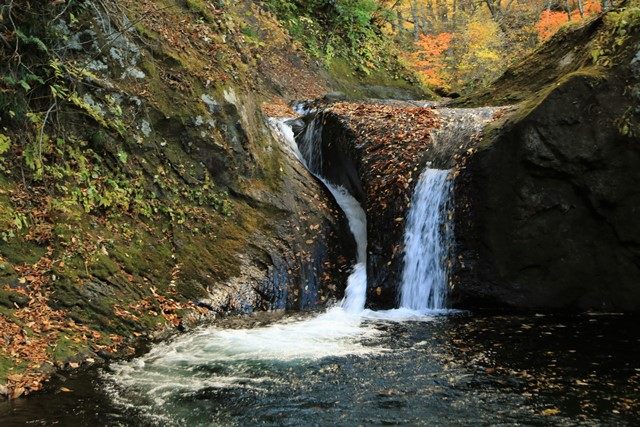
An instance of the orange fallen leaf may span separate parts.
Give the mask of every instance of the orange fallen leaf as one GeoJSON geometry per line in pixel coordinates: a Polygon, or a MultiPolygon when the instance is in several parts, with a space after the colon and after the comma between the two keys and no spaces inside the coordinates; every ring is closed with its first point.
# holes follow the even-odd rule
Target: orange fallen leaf
{"type": "Polygon", "coordinates": [[[13,391],[11,395],[12,400],[13,399],[16,399],[23,395],[25,391],[26,390],[22,387],[16,387],[13,391]]]}

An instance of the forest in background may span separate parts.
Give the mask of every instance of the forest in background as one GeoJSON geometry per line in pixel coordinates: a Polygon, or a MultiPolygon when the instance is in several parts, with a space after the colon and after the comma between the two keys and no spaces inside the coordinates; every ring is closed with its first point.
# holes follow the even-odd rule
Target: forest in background
{"type": "Polygon", "coordinates": [[[313,55],[329,64],[337,58],[344,57],[356,62],[359,71],[366,74],[383,65],[390,43],[394,43],[399,59],[406,65],[416,70],[425,84],[441,93],[468,92],[479,88],[498,77],[507,67],[533,50],[537,45],[565,27],[577,25],[616,5],[615,0],[313,0],[309,1],[291,0],[266,0],[267,6],[279,16],[293,36],[313,55]]]}

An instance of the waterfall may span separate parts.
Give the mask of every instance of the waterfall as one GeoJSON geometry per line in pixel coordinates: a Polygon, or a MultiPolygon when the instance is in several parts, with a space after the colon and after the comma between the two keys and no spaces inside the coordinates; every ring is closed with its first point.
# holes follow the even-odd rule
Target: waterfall
{"type": "MultiPolygon", "coordinates": [[[[345,188],[337,186],[318,176],[322,159],[319,143],[320,127],[316,125],[307,128],[303,138],[309,138],[302,151],[298,148],[292,128],[287,120],[271,119],[270,124],[287,151],[294,156],[324,184],[344,212],[357,245],[357,258],[341,304],[313,317],[288,317],[266,326],[225,329],[216,324],[203,327],[170,341],[154,346],[150,352],[133,360],[116,363],[100,375],[106,379],[110,399],[126,410],[134,406],[143,408],[155,424],[167,424],[174,419],[184,421],[196,412],[189,403],[230,399],[230,406],[234,406],[238,396],[251,400],[252,396],[265,395],[281,383],[296,382],[291,375],[294,369],[302,369],[310,361],[340,357],[394,354],[387,347],[371,345],[387,331],[396,331],[387,327],[379,327],[380,322],[430,321],[436,312],[426,310],[444,307],[447,282],[446,259],[452,239],[452,228],[448,220],[452,186],[448,171],[428,169],[423,173],[417,185],[408,217],[405,241],[406,248],[405,267],[402,278],[401,305],[399,309],[379,311],[365,310],[367,282],[367,217],[361,205],[345,188]]],[[[315,361],[311,366],[314,376],[323,372],[315,361]]],[[[331,394],[331,403],[337,399],[331,394]]],[[[357,363],[363,367],[369,363],[357,363]]]]}
{"type": "Polygon", "coordinates": [[[400,303],[401,307],[419,311],[444,309],[448,284],[448,260],[453,238],[453,229],[449,216],[449,210],[451,209],[452,181],[449,177],[449,170],[426,169],[422,174],[415,188],[410,209],[408,215],[404,239],[405,249],[404,267],[400,292],[400,303]]]}
{"type": "Polygon", "coordinates": [[[358,201],[352,196],[342,187],[337,187],[326,181],[322,180],[332,194],[343,211],[348,220],[349,226],[356,242],[357,251],[356,264],[348,279],[345,295],[341,303],[341,307],[347,311],[353,313],[361,312],[365,308],[367,282],[366,267],[367,225],[366,214],[358,201]]]}
{"type": "Polygon", "coordinates": [[[364,310],[366,298],[367,277],[366,273],[367,239],[367,223],[366,214],[359,202],[343,187],[334,185],[318,174],[322,163],[322,158],[319,144],[314,144],[320,136],[320,129],[315,126],[315,121],[307,128],[303,137],[308,139],[307,148],[304,156],[299,150],[292,127],[283,119],[272,119],[271,124],[285,142],[287,147],[310,172],[320,180],[331,193],[347,218],[350,230],[354,237],[357,249],[356,258],[356,264],[348,279],[345,295],[340,305],[346,311],[352,313],[358,313],[364,310]]]}
{"type": "MultiPolygon", "coordinates": [[[[445,308],[448,280],[448,259],[453,239],[453,227],[449,217],[452,200],[453,181],[449,178],[450,170],[425,169],[417,184],[412,197],[412,204],[408,214],[404,238],[405,250],[404,265],[399,292],[400,308],[418,312],[441,310],[445,308]]],[[[325,185],[347,217],[349,226],[357,245],[357,261],[349,278],[341,306],[346,312],[359,313],[363,311],[366,300],[367,276],[366,272],[367,228],[366,214],[358,201],[345,189],[329,182],[319,175],[322,158],[317,139],[321,130],[313,123],[306,128],[303,136],[307,141],[304,155],[299,149],[292,129],[286,120],[273,119],[271,123],[292,153],[325,185]]],[[[390,312],[375,314],[387,316],[390,312]]]]}

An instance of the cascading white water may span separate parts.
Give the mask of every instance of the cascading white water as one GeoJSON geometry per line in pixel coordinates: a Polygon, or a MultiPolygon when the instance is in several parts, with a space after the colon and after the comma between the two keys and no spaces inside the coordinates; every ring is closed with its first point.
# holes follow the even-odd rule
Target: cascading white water
{"type": "MultiPolygon", "coordinates": [[[[345,295],[341,303],[341,307],[348,312],[353,313],[363,312],[366,300],[366,288],[367,284],[366,267],[367,235],[367,223],[366,214],[358,201],[344,188],[332,184],[314,172],[322,164],[321,155],[318,145],[312,143],[306,144],[307,148],[306,159],[301,153],[296,142],[292,127],[283,120],[274,119],[270,123],[278,132],[290,150],[307,168],[316,177],[323,182],[347,217],[350,229],[356,242],[356,263],[351,274],[348,279],[345,295]]],[[[314,126],[310,126],[306,129],[305,138],[315,139],[318,131],[314,126]]]]}
{"type": "Polygon", "coordinates": [[[347,217],[350,229],[356,241],[357,253],[356,264],[348,279],[344,297],[341,303],[341,307],[346,311],[352,313],[357,313],[363,311],[365,306],[367,281],[366,268],[367,230],[367,225],[366,214],[360,204],[354,197],[349,194],[347,190],[341,187],[337,187],[328,182],[323,180],[324,183],[333,195],[339,205],[347,217]]]}
{"type": "Polygon", "coordinates": [[[419,311],[444,309],[448,284],[448,273],[447,260],[453,239],[453,228],[449,216],[451,205],[452,183],[449,170],[426,169],[422,174],[415,188],[407,220],[404,239],[405,249],[404,266],[400,291],[400,303],[401,307],[419,311]]]}
{"type": "MultiPolygon", "coordinates": [[[[366,214],[356,199],[344,189],[322,180],[346,215],[357,245],[357,261],[349,278],[344,298],[339,306],[331,308],[319,316],[305,319],[287,319],[265,327],[227,330],[214,326],[205,327],[169,342],[155,346],[149,353],[132,361],[114,364],[103,375],[108,381],[108,389],[114,402],[122,406],[139,408],[156,423],[164,424],[174,419],[181,410],[181,399],[207,389],[256,389],[269,388],[274,381],[270,372],[282,363],[296,364],[328,357],[355,355],[363,356],[387,351],[371,344],[371,340],[383,332],[375,323],[381,321],[430,321],[427,311],[414,310],[410,304],[394,310],[380,311],[365,310],[366,287],[367,227],[366,214]],[[254,363],[261,363],[262,368],[258,372],[254,368],[254,363]]],[[[296,143],[291,127],[283,120],[271,120],[272,125],[293,155],[306,165],[296,143]]],[[[312,155],[320,155],[319,150],[313,149],[312,155]]],[[[440,256],[438,250],[432,250],[434,256],[440,256]]],[[[316,157],[311,161],[320,162],[322,158],[316,157]]],[[[434,219],[433,223],[436,228],[439,224],[434,219]]]]}

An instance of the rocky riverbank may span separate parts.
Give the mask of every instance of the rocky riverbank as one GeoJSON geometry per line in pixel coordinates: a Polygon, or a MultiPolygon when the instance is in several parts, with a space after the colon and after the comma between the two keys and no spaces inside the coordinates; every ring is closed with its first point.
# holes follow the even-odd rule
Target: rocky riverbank
{"type": "MultiPolygon", "coordinates": [[[[132,352],[136,342],[222,315],[260,310],[311,309],[341,297],[355,250],[340,210],[328,193],[282,145],[266,122],[270,115],[294,115],[288,105],[292,100],[318,97],[339,87],[363,94],[382,83],[374,78],[360,79],[354,74],[339,81],[295,44],[277,18],[257,2],[141,1],[120,0],[112,2],[56,2],[45,7],[34,2],[15,2],[3,9],[25,36],[10,47],[2,75],[19,76],[25,66],[32,72],[21,81],[2,80],[0,145],[0,393],[14,398],[40,389],[49,372],[59,368],[75,368],[132,352]]],[[[383,69],[375,71],[388,87],[395,81],[404,93],[412,90],[408,71],[396,70],[394,80],[383,69]]]]}

